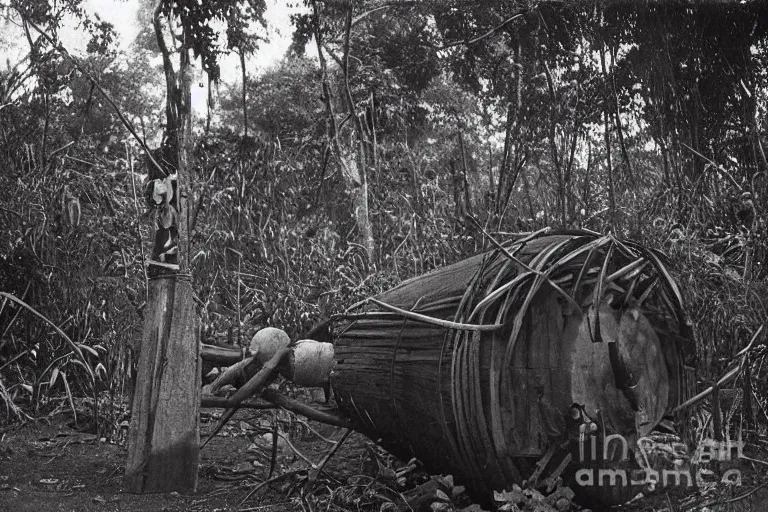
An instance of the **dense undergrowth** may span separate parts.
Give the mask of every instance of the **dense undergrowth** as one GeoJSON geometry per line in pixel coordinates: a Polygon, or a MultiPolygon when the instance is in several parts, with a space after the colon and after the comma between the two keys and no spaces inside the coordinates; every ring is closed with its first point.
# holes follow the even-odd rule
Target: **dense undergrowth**
{"type": "MultiPolygon", "coordinates": [[[[672,273],[682,288],[694,329],[700,388],[712,383],[735,364],[734,356],[748,345],[768,317],[768,233],[764,210],[765,176],[756,157],[726,137],[709,147],[716,162],[691,156],[682,144],[664,148],[666,137],[642,122],[653,116],[624,97],[616,105],[638,128],[624,139],[604,137],[606,130],[621,137],[622,127],[601,126],[603,77],[591,53],[598,46],[588,38],[567,53],[539,56],[535,48],[517,67],[527,66],[526,89],[522,93],[509,85],[522,79],[511,70],[501,84],[509,89],[490,97],[460,81],[466,69],[424,67],[416,86],[385,66],[400,57],[386,54],[373,29],[359,43],[365,63],[354,70],[355,94],[361,113],[369,105],[377,117],[375,161],[368,174],[369,217],[375,246],[371,257],[360,241],[349,184],[330,149],[328,121],[323,109],[317,65],[309,59],[289,58],[247,85],[251,99],[249,136],[242,136],[237,87],[222,93],[221,112],[206,120],[196,119],[188,189],[189,255],[203,342],[245,345],[261,326],[278,326],[295,340],[319,321],[407,279],[492,246],[470,215],[495,238],[546,227],[591,229],[633,239],[667,254],[672,273]],[[529,108],[512,124],[502,108],[524,92],[529,108]],[[498,179],[514,165],[518,167],[505,202],[498,179]],[[554,79],[539,61],[548,58],[558,69],[554,79]],[[499,148],[506,124],[509,148],[499,148]],[[569,149],[567,186],[561,181],[569,149]]],[[[109,437],[119,435],[146,302],[146,264],[154,219],[145,197],[147,167],[139,147],[81,76],[52,51],[39,59],[39,84],[11,94],[12,72],[4,73],[0,121],[0,287],[0,367],[0,429],[66,408],[80,411],[75,423],[109,437]]],[[[729,414],[754,435],[765,435],[768,424],[768,354],[763,333],[749,351],[732,386],[744,397],[729,414]]],[[[152,67],[118,72],[93,55],[91,62],[122,107],[147,123],[144,135],[150,142],[162,131],[160,102],[125,85],[151,82],[152,67]]],[[[721,105],[727,136],[751,130],[721,105]]],[[[690,121],[687,110],[663,116],[670,134],[690,121]]],[[[483,56],[489,62],[504,49],[491,46],[483,56]]],[[[629,54],[611,74],[633,65],[629,54]]],[[[342,94],[339,76],[333,76],[338,98],[342,94]]]]}
{"type": "MultiPolygon", "coordinates": [[[[414,208],[397,173],[381,173],[378,189],[388,193],[373,194],[371,214],[378,242],[376,261],[368,261],[364,248],[355,242],[355,226],[347,204],[335,196],[342,185],[338,176],[321,177],[313,157],[322,148],[277,148],[274,143],[224,133],[202,139],[195,150],[197,160],[190,212],[192,229],[190,258],[204,342],[246,344],[256,330],[267,325],[279,326],[296,338],[320,321],[358,301],[405,280],[490,246],[483,234],[457,212],[439,177],[423,184],[419,208],[414,208]]],[[[149,218],[142,199],[143,174],[130,146],[115,146],[115,156],[56,159],[43,169],[26,159],[18,172],[4,174],[1,289],[19,298],[55,323],[74,343],[88,347],[81,362],[65,339],[31,312],[5,299],[2,304],[2,392],[7,422],[38,415],[62,392],[76,396],[94,396],[83,363],[97,369],[97,393],[117,401],[122,396],[133,349],[139,338],[146,291],[142,259],[148,252],[149,218]],[[72,212],[74,197],[79,203],[79,212],[72,212]]],[[[663,197],[647,204],[631,205],[616,232],[665,251],[688,302],[695,329],[700,377],[716,380],[765,320],[764,298],[768,290],[758,257],[755,275],[745,278],[744,260],[766,249],[762,240],[713,212],[707,222],[721,227],[716,231],[700,221],[683,225],[662,206],[663,197]]],[[[765,421],[763,348],[751,355],[751,390],[757,398],[749,414],[756,425],[765,421]]],[[[583,226],[601,231],[608,228],[597,218],[583,226]]],[[[543,222],[528,221],[527,229],[543,228],[543,222]]]]}

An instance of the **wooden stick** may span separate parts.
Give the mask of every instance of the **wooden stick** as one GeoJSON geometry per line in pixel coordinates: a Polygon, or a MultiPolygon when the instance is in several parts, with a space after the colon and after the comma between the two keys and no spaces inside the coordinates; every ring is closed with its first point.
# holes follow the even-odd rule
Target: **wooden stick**
{"type": "MultiPolygon", "coordinates": [[[[205,395],[201,397],[201,407],[206,408],[231,408],[232,404],[228,398],[205,395]]],[[[273,409],[277,407],[276,405],[262,400],[248,400],[240,403],[239,408],[256,409],[273,409]]]]}
{"type": "Polygon", "coordinates": [[[310,482],[314,482],[322,471],[328,462],[338,450],[346,439],[352,433],[352,429],[348,429],[344,434],[339,440],[331,449],[328,453],[321,461],[316,468],[314,468],[310,471],[308,475],[308,479],[310,482]]]}
{"type": "Polygon", "coordinates": [[[277,437],[282,438],[291,450],[300,458],[305,462],[310,465],[310,467],[314,468],[316,467],[314,463],[291,443],[290,439],[284,433],[277,432],[277,436],[275,437],[273,432],[273,446],[275,446],[277,437]]]}
{"type": "Polygon", "coordinates": [[[270,484],[288,477],[302,472],[307,471],[304,469],[297,469],[276,476],[268,479],[262,482],[255,487],[245,495],[238,505],[240,507],[254,494],[264,487],[270,484]]]}
{"type": "MultiPolygon", "coordinates": [[[[482,232],[491,243],[509,259],[529,272],[540,273],[539,271],[534,270],[511,253],[501,244],[492,237],[472,215],[465,216],[482,232]]],[[[543,229],[533,233],[526,238],[526,240],[530,239],[541,234],[545,234],[549,232],[549,228],[543,228],[543,229]]],[[[518,240],[513,243],[518,245],[522,242],[518,240]]]]}
{"type": "Polygon", "coordinates": [[[286,347],[277,351],[271,359],[262,367],[260,371],[230,397],[230,407],[222,416],[221,420],[214,430],[202,444],[201,449],[217,434],[235,413],[239,408],[241,403],[248,397],[255,394],[260,394],[281,361],[285,357],[291,352],[290,348],[286,347]]]}
{"type": "MultiPolygon", "coordinates": [[[[222,365],[229,366],[235,364],[243,359],[243,353],[241,349],[223,347],[215,345],[203,344],[201,346],[201,358],[204,360],[222,365]]],[[[250,353],[246,352],[246,357],[250,355],[250,353]]]]}
{"type": "Polygon", "coordinates": [[[216,393],[223,386],[231,383],[239,376],[245,377],[245,370],[254,362],[254,358],[252,355],[251,357],[244,359],[229,367],[220,374],[210,386],[208,392],[212,395],[216,393]]]}
{"type": "Polygon", "coordinates": [[[269,472],[268,479],[272,478],[277,464],[278,435],[279,429],[279,424],[277,414],[273,411],[272,424],[272,443],[271,447],[270,468],[269,472]]]}
{"type": "Polygon", "coordinates": [[[271,359],[265,363],[261,370],[243,386],[236,391],[230,398],[230,401],[236,406],[246,398],[257,393],[261,394],[262,388],[264,388],[268,380],[280,363],[293,349],[286,347],[277,351],[271,359]]]}
{"type": "Polygon", "coordinates": [[[493,324],[485,325],[469,324],[454,322],[447,320],[436,318],[405,310],[383,302],[373,298],[369,298],[368,301],[397,313],[402,316],[420,322],[430,324],[449,329],[473,331],[497,331],[505,326],[502,324],[493,324]]]}
{"type": "Polygon", "coordinates": [[[319,410],[284,395],[275,390],[267,388],[263,391],[262,398],[289,411],[302,415],[312,420],[331,425],[349,428],[353,427],[351,420],[341,416],[319,410]]]}

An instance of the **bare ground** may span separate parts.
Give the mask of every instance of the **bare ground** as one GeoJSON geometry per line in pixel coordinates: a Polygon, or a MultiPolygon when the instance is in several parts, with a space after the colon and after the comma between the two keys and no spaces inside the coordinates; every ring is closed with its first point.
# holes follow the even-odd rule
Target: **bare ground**
{"type": "MultiPolygon", "coordinates": [[[[344,433],[344,429],[304,422],[284,413],[239,411],[226,427],[201,452],[198,491],[193,494],[133,494],[126,492],[123,477],[126,449],[122,438],[114,442],[74,429],[71,415],[60,413],[43,421],[31,422],[0,433],[0,512],[111,511],[151,512],[240,511],[282,512],[304,510],[311,512],[409,510],[406,500],[409,491],[397,491],[390,470],[402,467],[360,434],[352,434],[330,460],[323,474],[313,483],[308,483],[310,462],[318,464],[344,433]],[[258,486],[269,477],[272,444],[269,437],[275,421],[294,447],[280,439],[275,475],[280,477],[273,484],[258,486]]],[[[709,488],[688,488],[659,492],[620,508],[625,511],[768,511],[768,486],[760,487],[768,478],[765,451],[756,446],[745,453],[759,462],[740,460],[713,469],[721,473],[730,468],[739,468],[742,476],[741,487],[720,485],[709,488]]],[[[201,418],[201,438],[215,427],[219,415],[214,411],[205,411],[201,418]]],[[[422,503],[410,501],[412,509],[430,511],[430,502],[422,503]]],[[[464,495],[453,500],[457,509],[471,504],[464,495]]],[[[424,482],[413,475],[409,475],[409,486],[424,482]]]]}
{"type": "MultiPolygon", "coordinates": [[[[287,486],[299,483],[310,466],[281,441],[275,474],[295,472],[272,486],[266,486],[241,506],[241,500],[260,482],[268,477],[270,465],[271,441],[262,437],[272,419],[272,412],[258,414],[240,410],[227,427],[201,451],[198,491],[193,494],[153,494],[139,495],[126,492],[123,481],[126,447],[91,434],[82,433],[70,427],[71,417],[61,415],[5,432],[0,443],[0,511],[36,512],[59,511],[186,511],[232,510],[256,507],[260,510],[282,512],[302,509],[296,497],[287,497],[287,486]]],[[[370,454],[369,441],[354,433],[328,463],[326,473],[339,480],[358,475],[377,476],[370,454]]],[[[311,461],[318,463],[333,445],[329,441],[337,440],[344,434],[343,429],[314,424],[315,434],[298,423],[289,438],[294,446],[311,461]]],[[[202,436],[214,428],[216,417],[204,413],[201,424],[202,436]]]]}

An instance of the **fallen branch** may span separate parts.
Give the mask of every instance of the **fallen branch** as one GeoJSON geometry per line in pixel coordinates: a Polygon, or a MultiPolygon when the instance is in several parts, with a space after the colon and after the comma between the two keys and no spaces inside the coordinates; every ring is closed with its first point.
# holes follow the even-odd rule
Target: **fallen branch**
{"type": "Polygon", "coordinates": [[[275,355],[264,365],[260,371],[243,386],[236,391],[229,399],[231,408],[224,412],[219,423],[214,430],[202,444],[201,449],[205,447],[210,440],[219,432],[240,407],[240,403],[250,396],[261,393],[283,358],[284,358],[291,352],[291,348],[283,348],[275,353],[275,355]]]}
{"type": "Polygon", "coordinates": [[[229,367],[221,373],[209,387],[208,392],[213,395],[224,386],[233,382],[238,378],[246,378],[246,369],[254,362],[254,358],[252,355],[251,357],[244,359],[229,367]]]}
{"type": "Polygon", "coordinates": [[[319,410],[282,394],[275,390],[268,388],[263,391],[262,398],[289,411],[302,415],[312,420],[331,425],[349,428],[353,428],[352,421],[342,416],[319,410]]]}
{"type": "Polygon", "coordinates": [[[330,444],[334,444],[336,441],[325,437],[318,432],[308,423],[300,418],[296,418],[296,421],[299,423],[311,432],[317,437],[323,441],[330,444]]]}
{"type": "Polygon", "coordinates": [[[278,481],[293,475],[306,471],[305,469],[300,469],[287,472],[264,481],[259,484],[253,489],[247,493],[245,497],[239,502],[238,507],[241,507],[251,496],[257,492],[262,488],[270,484],[278,481]]]}
{"type": "MultiPolygon", "coordinates": [[[[203,395],[201,399],[201,407],[206,408],[231,408],[233,405],[228,398],[205,395],[203,395]]],[[[261,400],[253,400],[255,401],[247,400],[249,401],[244,401],[239,404],[239,408],[254,409],[275,409],[277,405],[261,400]]]]}
{"type": "MultiPolygon", "coordinates": [[[[286,444],[295,454],[312,468],[316,467],[314,463],[297,448],[293,444],[290,440],[284,433],[278,432],[277,435],[284,440],[286,444]]],[[[273,441],[277,438],[273,437],[273,441]]]]}
{"type": "Polygon", "coordinates": [[[339,440],[331,449],[328,454],[324,457],[317,467],[312,469],[309,474],[308,479],[310,482],[314,482],[323,470],[325,466],[335,453],[336,453],[343,443],[352,432],[352,429],[348,429],[344,434],[339,440]]]}

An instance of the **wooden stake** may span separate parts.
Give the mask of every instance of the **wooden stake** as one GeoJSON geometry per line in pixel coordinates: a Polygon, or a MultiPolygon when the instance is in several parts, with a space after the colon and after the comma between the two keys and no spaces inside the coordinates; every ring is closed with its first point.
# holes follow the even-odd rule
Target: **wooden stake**
{"type": "Polygon", "coordinates": [[[136,493],[159,492],[194,492],[197,486],[199,447],[199,412],[201,396],[200,367],[200,346],[197,337],[197,319],[194,308],[191,278],[182,274],[149,279],[149,303],[158,306],[147,310],[140,353],[129,435],[125,482],[129,491],[136,493]]]}

